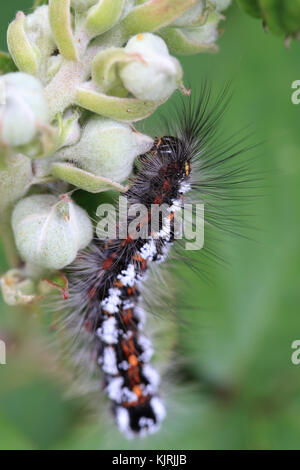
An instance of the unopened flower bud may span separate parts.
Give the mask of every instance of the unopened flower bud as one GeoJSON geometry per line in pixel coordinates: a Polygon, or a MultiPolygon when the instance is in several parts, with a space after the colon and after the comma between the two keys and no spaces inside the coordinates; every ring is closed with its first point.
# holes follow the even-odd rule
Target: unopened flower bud
{"type": "Polygon", "coordinates": [[[0,78],[0,85],[4,94],[4,103],[0,107],[1,132],[0,137],[3,143],[13,147],[17,147],[28,144],[37,135],[39,125],[48,124],[48,108],[41,83],[33,76],[20,72],[6,74],[0,78]]]}
{"type": "Polygon", "coordinates": [[[138,57],[130,62],[120,66],[120,75],[124,85],[134,96],[142,100],[149,100],[157,101],[166,99],[179,87],[182,77],[182,70],[178,61],[170,55],[167,47],[164,41],[159,37],[150,33],[143,33],[132,37],[128,42],[125,48],[127,52],[138,57]]]}
{"type": "Polygon", "coordinates": [[[12,221],[12,225],[17,248],[23,260],[30,263],[52,270],[57,270],[61,269],[72,262],[75,258],[79,250],[85,248],[91,240],[93,235],[93,230],[91,222],[86,212],[81,208],[75,204],[67,197],[60,199],[52,195],[32,195],[18,202],[13,212],[12,221]]]}
{"type": "Polygon", "coordinates": [[[171,25],[171,26],[182,27],[191,26],[200,21],[201,21],[203,13],[204,13],[205,5],[205,0],[199,0],[198,3],[188,10],[181,16],[174,21],[171,25]]]}
{"type": "Polygon", "coordinates": [[[121,182],[125,180],[131,172],[134,159],[139,155],[145,153],[152,147],[153,143],[152,138],[138,132],[128,124],[122,123],[101,117],[97,117],[90,119],[83,131],[82,137],[76,145],[67,147],[56,153],[57,158],[76,162],[78,166],[84,170],[99,176],[105,177],[117,182],[121,182]]]}
{"type": "Polygon", "coordinates": [[[199,46],[206,46],[213,45],[217,40],[219,36],[218,24],[221,18],[220,14],[214,12],[209,14],[207,19],[204,25],[196,27],[187,27],[182,30],[187,40],[199,46]]]}

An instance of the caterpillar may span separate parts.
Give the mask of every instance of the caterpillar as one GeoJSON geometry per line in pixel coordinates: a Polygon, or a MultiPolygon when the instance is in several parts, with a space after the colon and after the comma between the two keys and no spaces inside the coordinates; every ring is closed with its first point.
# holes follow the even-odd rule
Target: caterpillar
{"type": "Polygon", "coordinates": [[[153,350],[151,342],[144,334],[145,315],[142,294],[150,267],[165,261],[172,245],[176,243],[174,217],[177,211],[182,208],[188,193],[194,193],[198,202],[206,201],[211,209],[207,214],[209,224],[218,225],[219,214],[213,201],[226,199],[227,190],[243,181],[244,167],[227,168],[233,158],[246,149],[237,150],[232,143],[212,147],[219,122],[227,105],[225,98],[227,92],[223,91],[212,105],[210,90],[204,85],[197,103],[190,101],[181,107],[178,116],[176,129],[155,140],[153,147],[149,153],[138,157],[130,186],[124,195],[127,205],[126,238],[119,237],[122,226],[117,227],[117,235],[114,239],[102,240],[95,238],[87,250],[81,252],[67,273],[69,284],[69,294],[68,307],[90,335],[95,362],[103,372],[105,390],[111,402],[116,422],[120,430],[128,437],[151,434],[158,430],[166,414],[165,407],[159,395],[159,375],[150,363],[153,350]],[[129,210],[136,204],[143,204],[147,211],[147,217],[140,221],[139,228],[146,229],[146,236],[138,238],[132,237],[128,227],[133,218],[129,210]],[[154,233],[150,224],[153,214],[153,205],[165,205],[160,219],[158,228],[154,233]]]}

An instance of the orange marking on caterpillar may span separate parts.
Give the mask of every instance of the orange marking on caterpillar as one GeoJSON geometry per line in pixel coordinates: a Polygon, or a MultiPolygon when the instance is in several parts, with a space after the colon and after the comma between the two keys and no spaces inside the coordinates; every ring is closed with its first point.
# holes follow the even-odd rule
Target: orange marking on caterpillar
{"type": "Polygon", "coordinates": [[[132,390],[139,398],[142,396],[142,390],[140,386],[139,385],[135,385],[132,390]]]}
{"type": "Polygon", "coordinates": [[[138,366],[139,363],[137,357],[133,354],[129,356],[128,361],[130,365],[130,366],[134,367],[138,366]]]}
{"type": "Polygon", "coordinates": [[[124,287],[123,283],[119,280],[118,280],[114,282],[114,286],[119,288],[123,288],[124,287]]]}
{"type": "Polygon", "coordinates": [[[133,240],[130,236],[129,234],[126,239],[122,242],[122,246],[124,246],[128,243],[134,242],[133,241],[133,240]]]}
{"type": "Polygon", "coordinates": [[[104,270],[108,270],[112,265],[114,261],[112,257],[108,257],[103,261],[102,266],[102,267],[104,270]]]}
{"type": "Polygon", "coordinates": [[[133,317],[132,310],[130,309],[126,309],[128,310],[123,310],[122,313],[122,317],[125,324],[128,325],[131,321],[133,317]]]}
{"type": "Polygon", "coordinates": [[[133,262],[134,261],[137,261],[142,263],[142,270],[145,270],[147,265],[147,262],[141,255],[137,254],[132,257],[133,262]]]}
{"type": "Polygon", "coordinates": [[[157,195],[154,200],[154,204],[161,204],[163,200],[163,196],[161,195],[157,195]]]}

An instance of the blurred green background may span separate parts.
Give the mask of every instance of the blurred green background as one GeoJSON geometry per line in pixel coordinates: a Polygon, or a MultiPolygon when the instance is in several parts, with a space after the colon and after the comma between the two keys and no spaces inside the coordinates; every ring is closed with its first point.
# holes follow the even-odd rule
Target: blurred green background
{"type": "MultiPolygon", "coordinates": [[[[208,284],[181,266],[181,281],[177,286],[178,305],[188,302],[188,307],[180,309],[181,320],[177,324],[176,360],[170,362],[168,383],[163,388],[168,407],[168,417],[160,433],[144,440],[126,441],[116,430],[109,416],[104,395],[99,393],[100,416],[87,411],[86,398],[69,399],[65,392],[70,372],[55,360],[52,352],[41,345],[38,338],[46,332],[37,318],[30,318],[27,312],[17,312],[0,302],[0,338],[7,341],[7,365],[0,367],[0,449],[11,449],[273,449],[300,449],[300,368],[291,363],[291,343],[300,337],[300,225],[299,221],[300,187],[300,107],[291,103],[291,83],[300,78],[300,43],[294,42],[287,51],[281,40],[264,32],[260,22],[245,15],[234,6],[227,13],[227,20],[223,23],[224,33],[219,41],[220,53],[213,55],[200,55],[181,59],[185,72],[185,80],[195,88],[204,76],[220,85],[227,79],[233,79],[234,98],[224,123],[229,135],[232,130],[250,124],[254,134],[251,141],[264,143],[253,152],[255,169],[262,177],[260,196],[251,201],[251,219],[247,220],[256,230],[251,233],[252,240],[225,237],[220,246],[222,255],[229,262],[225,267],[214,264],[207,268],[214,283],[208,284]]],[[[32,0],[13,0],[0,4],[1,24],[0,47],[5,50],[6,27],[18,9],[28,10],[32,0]]],[[[1,273],[6,269],[3,254],[0,250],[1,273]]]]}

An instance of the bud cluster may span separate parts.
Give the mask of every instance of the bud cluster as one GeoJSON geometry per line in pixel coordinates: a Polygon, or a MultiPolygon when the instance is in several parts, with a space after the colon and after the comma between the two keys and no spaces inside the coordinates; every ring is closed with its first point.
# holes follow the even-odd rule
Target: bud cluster
{"type": "MultiPolygon", "coordinates": [[[[173,56],[217,50],[216,41],[219,35],[219,22],[225,18],[222,13],[231,0],[36,0],[31,14],[19,12],[8,28],[7,35],[9,54],[0,53],[0,200],[0,210],[3,215],[0,226],[12,226],[16,248],[25,266],[35,266],[52,271],[60,270],[73,261],[78,251],[88,245],[93,235],[93,228],[86,212],[71,201],[69,196],[60,197],[56,195],[78,188],[93,193],[111,190],[124,191],[136,157],[152,149],[153,139],[135,130],[134,123],[148,117],[178,89],[186,94],[183,82],[183,71],[179,60],[173,56]]],[[[5,286],[5,297],[12,303],[27,302],[32,293],[27,295],[27,277],[13,271],[17,293],[8,293],[6,277],[1,284],[5,286]]]]}

